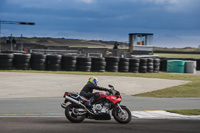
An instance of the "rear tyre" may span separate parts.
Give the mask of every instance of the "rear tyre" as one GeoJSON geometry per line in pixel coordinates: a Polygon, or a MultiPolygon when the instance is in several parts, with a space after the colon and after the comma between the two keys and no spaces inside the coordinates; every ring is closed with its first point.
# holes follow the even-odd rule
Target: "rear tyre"
{"type": "Polygon", "coordinates": [[[130,122],[132,117],[130,110],[124,106],[121,106],[121,107],[124,112],[123,114],[119,108],[117,108],[113,109],[112,114],[113,116],[116,121],[122,124],[126,124],[130,122]]]}
{"type": "Polygon", "coordinates": [[[68,120],[74,123],[78,123],[82,122],[85,118],[85,115],[80,116],[76,116],[72,111],[73,108],[84,108],[79,106],[80,105],[75,104],[71,104],[67,106],[65,110],[65,115],[68,120]]]}

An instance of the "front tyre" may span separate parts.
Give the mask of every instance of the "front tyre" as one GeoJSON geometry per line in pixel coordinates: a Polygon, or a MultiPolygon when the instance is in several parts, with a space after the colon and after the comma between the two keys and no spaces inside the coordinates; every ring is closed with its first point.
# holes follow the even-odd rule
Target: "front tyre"
{"type": "Polygon", "coordinates": [[[118,107],[113,109],[112,114],[115,120],[120,123],[123,124],[129,123],[131,120],[132,116],[130,110],[124,106],[121,106],[122,110],[122,112],[118,107]]]}
{"type": "Polygon", "coordinates": [[[82,122],[85,118],[85,115],[78,116],[73,113],[73,109],[84,108],[79,106],[80,105],[75,104],[71,104],[67,106],[65,110],[65,115],[68,120],[74,123],[78,123],[82,122]]]}

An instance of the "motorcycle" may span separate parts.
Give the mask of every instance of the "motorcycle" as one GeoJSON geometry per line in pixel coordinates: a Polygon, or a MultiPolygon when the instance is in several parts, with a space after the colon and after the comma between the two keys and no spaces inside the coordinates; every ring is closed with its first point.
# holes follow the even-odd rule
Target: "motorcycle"
{"type": "Polygon", "coordinates": [[[64,103],[61,104],[61,107],[65,109],[65,115],[68,120],[74,123],[78,123],[82,122],[85,118],[99,120],[109,120],[112,118],[111,117],[110,113],[112,109],[112,115],[116,121],[122,124],[130,123],[132,116],[130,111],[126,106],[120,105],[121,100],[122,102],[122,98],[119,92],[113,88],[115,87],[111,85],[109,85],[111,91],[105,93],[97,92],[95,92],[100,94],[100,97],[93,102],[92,103],[90,108],[86,107],[85,104],[88,100],[82,96],[81,96],[78,94],[73,93],[69,92],[65,92],[63,98],[65,98],[64,103]],[[71,104],[66,104],[69,102],[71,104]]]}

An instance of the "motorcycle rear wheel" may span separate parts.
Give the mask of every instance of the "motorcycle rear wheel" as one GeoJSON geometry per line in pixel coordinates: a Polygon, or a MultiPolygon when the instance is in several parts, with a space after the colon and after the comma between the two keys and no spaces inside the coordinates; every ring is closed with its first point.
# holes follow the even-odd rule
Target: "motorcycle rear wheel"
{"type": "Polygon", "coordinates": [[[129,123],[130,122],[132,117],[131,113],[129,109],[123,106],[121,107],[123,111],[123,112],[118,108],[113,109],[112,114],[115,120],[120,123],[123,124],[129,123]]]}
{"type": "Polygon", "coordinates": [[[67,106],[65,110],[65,115],[68,120],[74,123],[78,123],[82,122],[85,118],[85,115],[78,116],[74,114],[73,115],[72,109],[75,108],[83,108],[76,104],[71,104],[67,106]]]}

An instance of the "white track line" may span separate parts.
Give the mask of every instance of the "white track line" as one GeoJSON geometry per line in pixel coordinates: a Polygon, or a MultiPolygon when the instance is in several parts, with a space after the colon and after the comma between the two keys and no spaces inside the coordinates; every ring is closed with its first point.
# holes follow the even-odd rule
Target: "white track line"
{"type": "Polygon", "coordinates": [[[171,113],[166,111],[160,110],[156,110],[158,111],[133,111],[131,112],[133,117],[144,119],[195,119],[193,120],[198,119],[198,120],[200,119],[200,115],[182,115],[174,113],[171,113]]]}

